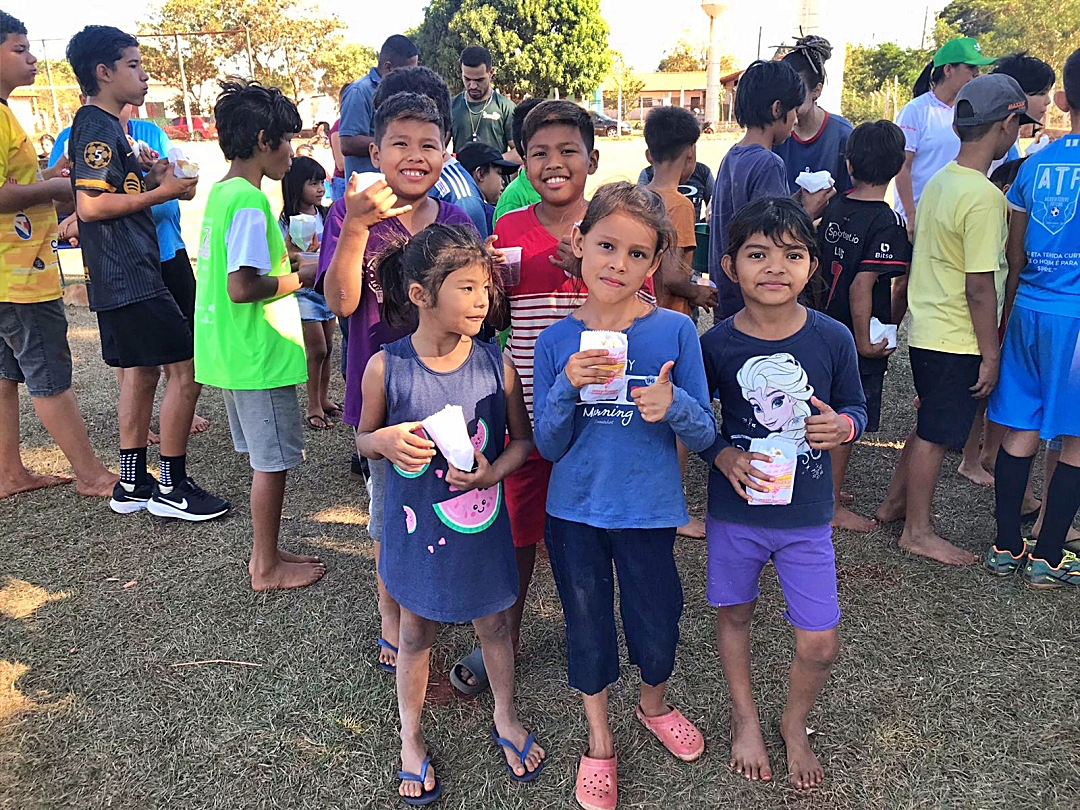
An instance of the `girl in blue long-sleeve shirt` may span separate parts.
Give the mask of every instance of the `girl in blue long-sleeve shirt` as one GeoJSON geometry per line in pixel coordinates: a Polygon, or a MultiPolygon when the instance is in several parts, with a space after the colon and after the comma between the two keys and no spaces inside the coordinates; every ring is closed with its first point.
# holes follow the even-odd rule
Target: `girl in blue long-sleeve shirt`
{"type": "Polygon", "coordinates": [[[581,223],[573,231],[572,244],[589,297],[571,316],[543,331],[536,345],[534,388],[535,440],[540,453],[554,463],[548,497],[546,543],[565,616],[570,686],[582,692],[589,728],[589,747],[579,766],[575,796],[584,807],[613,808],[616,796],[615,747],[607,716],[607,688],[619,678],[619,652],[615,625],[613,564],[618,577],[623,621],[630,661],[641,668],[641,687],[636,716],[677,757],[688,762],[700,757],[705,745],[699,730],[665,699],[666,683],[673,670],[683,598],[673,553],[676,528],[688,522],[675,439],[697,453],[714,444],[716,432],[696,329],[687,316],[658,308],[638,295],[644,281],[655,273],[662,260],[679,260],[663,202],[657,194],[629,183],[614,183],[597,190],[581,223]],[[606,349],[580,351],[582,333],[591,330],[622,332],[628,340],[624,384],[609,400],[581,402],[583,386],[612,383],[611,361],[606,349]]]}

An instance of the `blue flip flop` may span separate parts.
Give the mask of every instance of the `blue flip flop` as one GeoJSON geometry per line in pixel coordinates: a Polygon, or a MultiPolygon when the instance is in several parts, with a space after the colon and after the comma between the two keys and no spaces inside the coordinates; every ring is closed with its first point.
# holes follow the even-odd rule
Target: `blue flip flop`
{"type": "MultiPolygon", "coordinates": [[[[383,638],[379,637],[377,641],[378,646],[389,650],[396,655],[398,654],[398,648],[388,642],[383,638]]],[[[379,666],[382,671],[391,674],[396,674],[396,666],[379,661],[379,666]]]]}
{"type": "Polygon", "coordinates": [[[442,790],[440,780],[436,774],[434,788],[429,791],[423,788],[431,759],[428,755],[423,761],[419,775],[402,771],[398,771],[398,778],[403,781],[412,781],[420,783],[423,793],[418,797],[401,797],[405,804],[409,806],[424,806],[435,802],[441,798],[442,790]]]}
{"type": "Polygon", "coordinates": [[[543,769],[547,759],[541,760],[536,769],[530,772],[525,764],[526,758],[534,742],[534,733],[529,733],[523,749],[519,751],[513,743],[499,736],[494,725],[491,729],[491,736],[496,745],[500,747],[500,756],[511,778],[516,782],[522,783],[535,781],[543,769]],[[507,748],[517,756],[522,766],[526,770],[525,774],[520,776],[514,772],[513,767],[502,752],[501,748],[507,748]]]}

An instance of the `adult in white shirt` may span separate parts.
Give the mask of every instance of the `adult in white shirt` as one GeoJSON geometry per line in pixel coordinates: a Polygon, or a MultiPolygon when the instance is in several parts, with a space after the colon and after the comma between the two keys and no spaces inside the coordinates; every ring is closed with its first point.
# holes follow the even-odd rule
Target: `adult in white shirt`
{"type": "Polygon", "coordinates": [[[896,121],[906,136],[906,161],[895,181],[895,209],[906,219],[909,236],[914,236],[915,211],[923,189],[930,177],[957,157],[961,143],[953,128],[953,108],[957,94],[972,79],[980,75],[981,66],[992,64],[995,60],[984,56],[974,38],[965,37],[951,40],[940,47],[914,86],[914,99],[902,108],[896,121]]]}

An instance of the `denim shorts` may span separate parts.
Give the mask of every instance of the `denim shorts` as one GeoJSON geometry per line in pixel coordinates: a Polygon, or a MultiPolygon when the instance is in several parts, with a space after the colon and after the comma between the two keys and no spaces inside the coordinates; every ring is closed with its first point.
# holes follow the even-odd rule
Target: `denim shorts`
{"type": "Polygon", "coordinates": [[[595,695],[620,678],[620,661],[614,611],[616,575],[619,584],[620,608],[630,663],[639,666],[642,682],[654,687],[667,681],[673,672],[683,604],[682,588],[673,553],[676,529],[607,530],[548,516],[545,541],[565,620],[569,685],[584,694],[595,695]]]}
{"type": "Polygon", "coordinates": [[[0,378],[26,384],[31,397],[48,397],[60,394],[70,389],[72,380],[72,359],[67,337],[67,322],[62,298],[38,303],[0,303],[0,378]]]}
{"type": "Polygon", "coordinates": [[[254,471],[272,473],[286,471],[299,465],[304,460],[304,438],[296,385],[263,390],[223,390],[227,414],[235,450],[249,455],[250,465],[254,471]]]}
{"type": "Polygon", "coordinates": [[[785,617],[794,627],[808,631],[821,631],[836,627],[840,619],[832,531],[830,526],[783,529],[763,528],[719,521],[709,516],[706,523],[708,556],[707,600],[715,607],[727,607],[749,603],[758,598],[760,573],[771,558],[774,564],[787,606],[785,617]]]}
{"type": "Polygon", "coordinates": [[[307,288],[300,288],[296,293],[301,319],[305,322],[323,322],[331,320],[336,317],[330,309],[323,295],[307,288]]]}

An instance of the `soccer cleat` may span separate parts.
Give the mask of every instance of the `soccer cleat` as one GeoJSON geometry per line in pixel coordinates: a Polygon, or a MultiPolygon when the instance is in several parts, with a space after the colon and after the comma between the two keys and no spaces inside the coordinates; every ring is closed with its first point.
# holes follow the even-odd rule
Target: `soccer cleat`
{"type": "Polygon", "coordinates": [[[1071,585],[1080,585],[1080,559],[1071,551],[1063,550],[1061,562],[1057,567],[1051,566],[1044,560],[1030,556],[1023,570],[1022,575],[1029,586],[1038,589],[1055,589],[1071,585]]]}
{"type": "Polygon", "coordinates": [[[126,490],[120,482],[115,483],[112,497],[109,504],[112,511],[121,514],[130,514],[145,509],[154,492],[154,488],[157,482],[151,477],[147,482],[130,492],[126,490]]]}
{"type": "Polygon", "coordinates": [[[153,494],[145,507],[156,516],[173,518],[195,522],[205,521],[224,515],[232,508],[228,502],[208,493],[196,484],[192,478],[186,477],[175,485],[169,493],[162,493],[159,485],[155,486],[153,494]]]}
{"type": "Polygon", "coordinates": [[[992,574],[1000,577],[1009,576],[1015,573],[1023,567],[1035,545],[1034,541],[1028,538],[1023,539],[1024,546],[1023,550],[1019,556],[1013,556],[1009,550],[1002,551],[993,544],[988,550],[984,558],[984,567],[992,574]]]}

